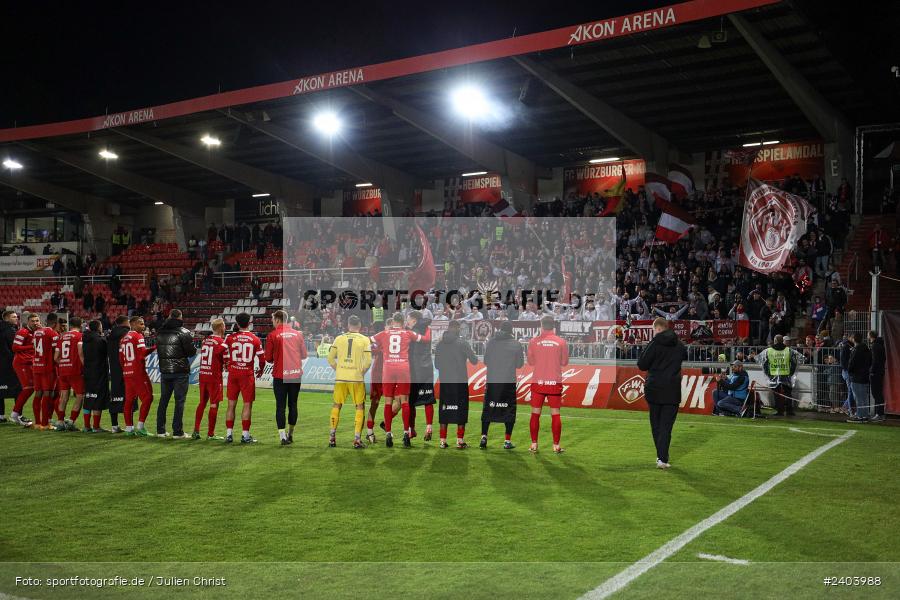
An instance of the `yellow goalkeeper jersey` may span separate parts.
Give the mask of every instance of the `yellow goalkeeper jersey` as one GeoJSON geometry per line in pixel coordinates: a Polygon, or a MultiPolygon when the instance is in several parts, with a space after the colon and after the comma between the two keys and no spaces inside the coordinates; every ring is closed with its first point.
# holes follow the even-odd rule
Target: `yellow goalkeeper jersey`
{"type": "Polygon", "coordinates": [[[341,335],[336,338],[329,352],[327,359],[329,363],[336,372],[335,380],[346,382],[362,382],[365,374],[371,364],[371,342],[367,336],[354,332],[349,332],[341,335]]]}

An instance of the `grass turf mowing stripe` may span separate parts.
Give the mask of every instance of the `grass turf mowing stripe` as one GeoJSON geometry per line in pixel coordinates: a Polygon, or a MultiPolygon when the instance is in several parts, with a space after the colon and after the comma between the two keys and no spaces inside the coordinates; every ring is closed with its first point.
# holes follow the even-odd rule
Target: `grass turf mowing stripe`
{"type": "Polygon", "coordinates": [[[673,555],[708,529],[722,522],[771,490],[776,486],[798,472],[824,453],[844,442],[855,434],[855,430],[851,430],[814,450],[743,496],[692,527],[589,592],[581,597],[585,600],[600,600],[620,591],[637,578],[673,555]]]}

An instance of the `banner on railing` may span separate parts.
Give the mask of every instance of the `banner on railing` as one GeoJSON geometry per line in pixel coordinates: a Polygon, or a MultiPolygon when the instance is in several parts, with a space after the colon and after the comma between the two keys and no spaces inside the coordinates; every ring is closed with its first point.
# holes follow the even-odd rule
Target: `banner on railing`
{"type": "Polygon", "coordinates": [[[20,255],[0,256],[0,272],[23,272],[46,271],[52,270],[53,264],[59,256],[58,254],[46,255],[38,255],[20,255]]]}
{"type": "MultiPolygon", "coordinates": [[[[591,343],[605,341],[611,332],[624,338],[628,343],[639,344],[649,342],[653,336],[652,320],[630,321],[618,320],[616,321],[558,321],[556,329],[558,334],[570,341],[591,343]]],[[[687,320],[670,321],[670,325],[678,336],[685,342],[700,341],[731,342],[750,336],[750,321],[714,320],[701,321],[687,320]]],[[[487,341],[503,321],[482,320],[478,321],[464,322],[464,328],[472,341],[487,341]]],[[[537,336],[540,332],[540,321],[511,321],[514,335],[519,339],[529,339],[537,336]]],[[[447,321],[434,321],[432,325],[433,334],[439,338],[446,326],[447,321]]]]}

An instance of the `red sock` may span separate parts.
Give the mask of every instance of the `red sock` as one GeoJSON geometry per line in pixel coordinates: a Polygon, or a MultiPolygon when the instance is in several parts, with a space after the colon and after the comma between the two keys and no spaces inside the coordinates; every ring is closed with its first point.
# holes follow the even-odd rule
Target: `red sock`
{"type": "Polygon", "coordinates": [[[540,414],[536,413],[532,413],[530,421],[530,428],[532,443],[537,443],[538,435],[540,427],[540,414]]]}
{"type": "Polygon", "coordinates": [[[64,412],[59,406],[59,401],[58,397],[54,396],[53,401],[53,405],[55,409],[57,420],[62,421],[64,418],[64,412]]]}
{"type": "Polygon", "coordinates": [[[139,422],[145,423],[150,410],[153,399],[151,395],[151,397],[141,401],[139,415],[139,422]]]}
{"type": "Polygon", "coordinates": [[[195,420],[194,431],[199,432],[201,423],[205,409],[206,405],[206,400],[201,399],[195,412],[195,420]]]}
{"type": "Polygon", "coordinates": [[[234,425],[234,421],[233,419],[231,420],[226,420],[226,428],[229,429],[233,429],[234,425]]]}
{"type": "Polygon", "coordinates": [[[51,418],[53,414],[53,398],[52,394],[43,397],[43,425],[49,426],[51,418]]]}
{"type": "Polygon", "coordinates": [[[218,408],[217,406],[211,406],[209,410],[208,419],[208,436],[212,436],[214,435],[216,425],[218,408]]]}
{"type": "Polygon", "coordinates": [[[43,425],[42,416],[42,410],[43,396],[41,395],[35,394],[34,398],[33,396],[32,406],[34,414],[34,423],[37,425],[43,425]]]}
{"type": "Polygon", "coordinates": [[[393,417],[392,403],[389,401],[384,404],[384,413],[385,431],[390,434],[391,431],[393,417]]]}
{"type": "Polygon", "coordinates": [[[462,438],[464,437],[465,433],[465,426],[463,425],[458,425],[457,428],[457,438],[461,439],[462,438]]]}
{"type": "Polygon", "coordinates": [[[93,428],[95,429],[99,429],[100,427],[101,417],[101,413],[97,413],[92,415],[93,428]]]}
{"type": "Polygon", "coordinates": [[[374,429],[374,421],[373,419],[369,419],[366,421],[366,425],[367,429],[374,429]]]}
{"type": "Polygon", "coordinates": [[[124,420],[127,427],[133,427],[133,398],[125,399],[124,404],[124,420]]]}
{"type": "Polygon", "coordinates": [[[242,431],[249,431],[250,429],[251,423],[251,419],[242,419],[242,431]]]}
{"type": "Polygon", "coordinates": [[[434,408],[434,404],[429,404],[425,406],[425,410],[426,424],[430,426],[433,424],[434,408]]]}
{"type": "Polygon", "coordinates": [[[27,401],[34,391],[30,386],[29,388],[24,388],[18,395],[15,402],[14,406],[13,411],[21,415],[25,405],[27,401]]]}
{"type": "Polygon", "coordinates": [[[78,412],[79,411],[73,410],[70,413],[69,417],[70,421],[74,422],[77,420],[78,412]]]}
{"type": "Polygon", "coordinates": [[[439,435],[440,439],[446,439],[447,431],[447,425],[445,424],[440,424],[440,431],[439,435]]]}
{"type": "Polygon", "coordinates": [[[410,407],[408,403],[402,403],[401,408],[402,419],[403,423],[404,431],[410,430],[410,407]]]}
{"type": "Polygon", "coordinates": [[[561,436],[561,417],[558,413],[553,415],[551,415],[552,423],[551,425],[554,445],[559,445],[561,436]]]}
{"type": "MultiPolygon", "coordinates": [[[[90,417],[90,413],[85,412],[87,413],[83,413],[83,419],[84,427],[87,428],[91,427],[90,417]]],[[[74,418],[73,421],[75,420],[74,418]]]]}
{"type": "Polygon", "coordinates": [[[506,441],[510,441],[511,439],[511,433],[506,433],[505,435],[505,439],[506,441]]]}

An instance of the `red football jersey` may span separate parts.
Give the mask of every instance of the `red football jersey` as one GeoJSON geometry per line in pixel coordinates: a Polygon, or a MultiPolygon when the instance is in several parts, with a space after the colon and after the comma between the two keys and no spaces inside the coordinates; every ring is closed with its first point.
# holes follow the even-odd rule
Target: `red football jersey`
{"type": "Polygon", "coordinates": [[[122,369],[123,377],[131,379],[143,379],[146,375],[145,358],[148,353],[145,341],[144,335],[132,330],[123,336],[119,345],[119,359],[122,369]]]}
{"type": "Polygon", "coordinates": [[[383,360],[381,350],[374,342],[371,347],[372,365],[369,372],[370,372],[371,383],[382,383],[383,360]]]}
{"type": "Polygon", "coordinates": [[[54,368],[54,363],[53,356],[55,347],[54,343],[59,334],[53,329],[49,327],[44,327],[36,330],[33,335],[34,356],[32,367],[35,372],[43,373],[46,372],[53,372],[54,368]]]}
{"type": "Polygon", "coordinates": [[[272,378],[295,380],[300,378],[303,372],[302,361],[307,358],[308,354],[302,333],[285,325],[282,325],[270,332],[266,339],[265,356],[266,362],[273,363],[272,378]]]}
{"type": "Polygon", "coordinates": [[[71,376],[76,375],[81,375],[83,368],[79,351],[79,347],[82,343],[82,333],[79,331],[69,331],[60,335],[56,345],[59,351],[58,371],[59,375],[71,376]]]}
{"type": "Polygon", "coordinates": [[[234,376],[245,376],[249,374],[253,375],[255,368],[255,358],[264,356],[261,342],[255,334],[244,331],[239,332],[230,334],[226,339],[225,343],[227,347],[229,363],[228,366],[229,377],[234,376]]]}
{"type": "Polygon", "coordinates": [[[200,349],[200,361],[199,378],[201,382],[220,382],[221,384],[225,358],[227,357],[228,351],[224,341],[221,337],[215,335],[211,335],[204,340],[200,349]]]}
{"type": "Polygon", "coordinates": [[[15,335],[13,342],[12,349],[14,353],[14,367],[24,366],[28,366],[32,365],[34,357],[33,332],[26,327],[22,327],[15,335]]]}
{"type": "Polygon", "coordinates": [[[409,346],[411,342],[426,341],[430,341],[430,331],[424,336],[418,334],[408,329],[396,328],[391,328],[384,331],[379,332],[373,336],[372,340],[378,347],[382,356],[383,365],[387,368],[397,365],[409,365],[409,346]]]}
{"type": "Polygon", "coordinates": [[[562,384],[562,367],[568,365],[569,359],[568,350],[566,341],[559,337],[552,331],[542,331],[540,335],[534,338],[529,342],[527,354],[528,364],[533,366],[532,384],[551,386],[562,384]]]}

